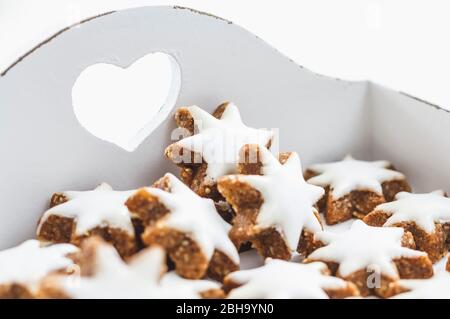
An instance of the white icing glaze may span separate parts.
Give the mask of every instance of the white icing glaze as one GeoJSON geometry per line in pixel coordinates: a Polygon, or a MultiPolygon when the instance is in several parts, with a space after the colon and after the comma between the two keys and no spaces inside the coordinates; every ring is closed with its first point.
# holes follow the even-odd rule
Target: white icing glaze
{"type": "Polygon", "coordinates": [[[268,130],[256,129],[248,127],[242,122],[238,108],[233,103],[229,103],[222,115],[220,120],[196,106],[187,107],[194,120],[195,125],[198,127],[198,133],[181,140],[176,144],[186,149],[201,154],[205,162],[208,163],[206,174],[207,179],[215,181],[219,177],[224,175],[236,173],[239,156],[239,152],[243,145],[248,144],[257,144],[265,147],[272,138],[274,133],[268,130]]]}
{"type": "Polygon", "coordinates": [[[129,210],[125,205],[126,200],[136,191],[115,191],[107,184],[103,183],[93,190],[89,191],[67,191],[62,193],[68,200],[67,202],[60,204],[46,211],[40,221],[37,231],[38,235],[42,226],[49,216],[54,215],[76,219],[76,235],[82,235],[94,228],[100,226],[107,226],[119,228],[134,236],[134,229],[132,224],[129,210]]]}
{"type": "Polygon", "coordinates": [[[349,155],[341,161],[336,162],[312,165],[309,169],[320,174],[309,179],[308,182],[312,184],[324,187],[330,186],[330,191],[335,199],[340,198],[355,190],[367,190],[382,195],[382,188],[381,184],[388,181],[401,180],[405,178],[403,174],[393,170],[387,169],[391,164],[386,161],[372,161],[374,162],[355,160],[349,155]]]}
{"type": "Polygon", "coordinates": [[[111,245],[103,244],[97,248],[95,256],[95,271],[93,275],[88,277],[73,276],[67,277],[59,277],[58,282],[59,287],[71,298],[80,299],[100,299],[104,298],[117,299],[184,298],[188,298],[192,299],[201,297],[200,293],[205,290],[221,288],[218,284],[214,282],[205,280],[188,280],[180,277],[173,273],[169,273],[163,276],[166,268],[165,263],[165,252],[160,248],[154,247],[143,251],[137,255],[127,264],[122,260],[115,249],[111,245]]]}
{"type": "Polygon", "coordinates": [[[355,220],[349,230],[341,233],[321,232],[316,234],[316,238],[327,245],[314,251],[308,258],[312,260],[329,261],[339,263],[338,273],[343,276],[347,276],[356,271],[364,269],[371,269],[394,278],[398,278],[398,272],[392,260],[403,257],[414,257],[426,256],[426,253],[407,248],[401,246],[402,238],[404,230],[398,227],[391,227],[387,228],[370,226],[359,220],[355,220]]]}
{"type": "Polygon", "coordinates": [[[112,245],[102,244],[97,249],[94,258],[95,269],[93,275],[88,277],[72,276],[59,278],[58,283],[59,287],[70,297],[76,299],[98,299],[143,298],[153,298],[157,291],[157,283],[165,268],[165,253],[159,248],[151,248],[142,252],[127,265],[120,257],[112,245]]]}
{"type": "Polygon", "coordinates": [[[0,254],[0,285],[5,284],[17,283],[29,286],[33,286],[45,276],[54,271],[69,269],[74,263],[67,255],[79,251],[76,247],[70,244],[58,244],[42,247],[39,241],[35,240],[29,240],[16,247],[1,251],[0,254]]]}
{"type": "Polygon", "coordinates": [[[425,231],[429,233],[433,233],[435,228],[435,223],[450,221],[450,198],[445,197],[443,191],[439,190],[425,194],[414,194],[406,192],[401,192],[396,195],[396,200],[392,202],[379,205],[375,208],[375,211],[382,211],[391,215],[384,225],[385,226],[391,226],[396,223],[409,221],[414,222],[425,231]]]}
{"type": "Polygon", "coordinates": [[[401,286],[409,290],[408,292],[402,293],[395,296],[392,298],[401,299],[450,299],[450,273],[446,271],[442,271],[435,274],[432,278],[428,279],[419,279],[401,280],[397,283],[401,286]]]}
{"type": "Polygon", "coordinates": [[[260,192],[264,200],[257,218],[257,226],[263,228],[276,227],[285,237],[288,245],[292,251],[296,250],[303,229],[306,229],[314,233],[322,230],[322,226],[314,214],[315,210],[314,205],[323,195],[324,191],[322,188],[306,183],[302,175],[302,171],[300,159],[296,153],[292,153],[283,166],[266,148],[260,148],[260,157],[263,164],[262,171],[263,175],[238,175],[238,178],[246,182],[256,189],[260,192]]]}
{"type": "Polygon", "coordinates": [[[230,292],[228,298],[329,298],[323,289],[336,289],[345,288],[347,283],[341,279],[323,274],[327,267],[324,263],[318,262],[307,264],[299,264],[270,258],[266,260],[265,265],[258,268],[239,271],[229,274],[227,278],[234,282],[243,285],[230,292]]]}
{"type": "Polygon", "coordinates": [[[239,264],[239,256],[236,248],[228,236],[231,226],[223,220],[217,212],[213,200],[200,197],[172,174],[168,173],[164,176],[169,179],[170,192],[166,192],[160,189],[152,188],[145,188],[148,192],[159,199],[170,212],[167,216],[159,221],[157,225],[173,228],[189,234],[198,243],[206,257],[210,259],[216,249],[224,253],[228,256],[237,264],[239,264]]]}
{"type": "Polygon", "coordinates": [[[201,292],[214,289],[220,289],[221,287],[218,283],[210,280],[193,280],[185,279],[179,276],[173,271],[163,276],[160,282],[160,293],[158,294],[158,298],[176,299],[194,299],[201,298],[201,292]]]}

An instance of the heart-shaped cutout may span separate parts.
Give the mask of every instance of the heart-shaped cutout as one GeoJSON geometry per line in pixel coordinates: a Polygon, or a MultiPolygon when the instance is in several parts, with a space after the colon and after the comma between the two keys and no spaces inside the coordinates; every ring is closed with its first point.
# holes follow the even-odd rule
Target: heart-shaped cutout
{"type": "Polygon", "coordinates": [[[72,89],[72,101],[76,117],[82,126],[93,135],[103,140],[113,143],[130,152],[135,150],[139,145],[168,115],[175,104],[180,90],[181,80],[180,66],[172,56],[161,52],[155,52],[142,57],[127,68],[119,67],[111,64],[101,63],[90,66],[83,71],[77,79],[72,89]]]}

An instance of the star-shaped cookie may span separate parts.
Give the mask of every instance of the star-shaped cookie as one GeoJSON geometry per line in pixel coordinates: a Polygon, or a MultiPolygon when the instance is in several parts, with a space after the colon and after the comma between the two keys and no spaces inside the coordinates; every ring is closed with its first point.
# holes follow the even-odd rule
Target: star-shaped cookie
{"type": "Polygon", "coordinates": [[[337,297],[341,298],[359,295],[357,288],[352,284],[345,281],[339,278],[330,276],[327,266],[323,263],[318,262],[307,264],[301,264],[274,259],[266,259],[265,265],[258,268],[239,271],[229,274],[225,279],[225,289],[229,287],[233,288],[227,297],[232,298],[270,298],[307,298],[322,299],[332,297],[337,297]]]}
{"type": "Polygon", "coordinates": [[[182,278],[173,271],[164,275],[161,279],[159,285],[161,292],[158,298],[177,299],[183,299],[187,298],[191,299],[198,298],[223,298],[224,294],[220,285],[216,282],[209,280],[194,280],[182,278]]]}
{"type": "Polygon", "coordinates": [[[303,232],[307,230],[310,234],[323,230],[314,205],[324,195],[324,190],[320,187],[306,183],[303,178],[300,160],[296,153],[291,153],[282,165],[266,148],[259,147],[259,159],[262,164],[261,171],[262,175],[231,175],[222,177],[219,181],[218,186],[219,190],[226,200],[231,204],[237,215],[233,222],[233,228],[232,233],[236,242],[252,241],[254,245],[264,257],[271,257],[285,259],[290,259],[290,253],[297,250],[303,232]]]}
{"type": "Polygon", "coordinates": [[[217,213],[214,203],[211,199],[200,197],[172,174],[168,173],[155,184],[164,185],[165,189],[150,187],[141,189],[137,192],[127,201],[127,205],[134,215],[143,220],[146,227],[142,237],[145,243],[149,245],[157,244],[163,246],[176,265],[176,269],[179,274],[187,278],[194,279],[202,278],[209,267],[209,274],[215,278],[219,279],[239,265],[239,256],[236,248],[228,236],[231,226],[224,221],[217,213]]]}
{"type": "Polygon", "coordinates": [[[40,242],[36,240],[28,240],[20,245],[0,252],[0,297],[7,298],[25,297],[27,298],[34,297],[40,280],[46,276],[54,272],[70,272],[74,266],[74,261],[69,257],[78,251],[77,247],[70,244],[56,244],[48,246],[42,246],[40,242]]]}
{"type": "Polygon", "coordinates": [[[52,207],[44,213],[40,220],[37,230],[37,236],[40,240],[54,242],[70,242],[77,245],[85,238],[95,235],[99,235],[111,241],[123,256],[127,256],[133,254],[136,250],[135,233],[130,213],[128,209],[125,205],[125,201],[129,198],[134,191],[115,191],[107,184],[103,183],[92,191],[69,191],[55,194],[52,199],[52,207]]]}
{"type": "Polygon", "coordinates": [[[412,233],[418,249],[427,252],[431,260],[435,262],[442,258],[447,252],[446,237],[448,236],[444,230],[444,225],[450,221],[450,199],[446,197],[444,191],[438,190],[430,193],[420,194],[416,194],[405,192],[397,193],[395,201],[379,205],[369,214],[363,219],[366,223],[376,226],[398,226],[404,228],[412,233]]]}
{"type": "Polygon", "coordinates": [[[405,233],[403,229],[398,227],[372,227],[359,220],[355,220],[348,231],[340,233],[322,232],[316,234],[315,238],[323,245],[308,256],[307,261],[322,261],[334,266],[337,276],[353,282],[357,285],[363,295],[371,293],[382,294],[391,292],[386,290],[389,284],[400,278],[407,277],[425,278],[430,277],[433,273],[432,265],[426,253],[405,247],[406,244],[413,246],[413,240],[410,233],[405,233]],[[379,286],[369,287],[367,277],[372,275],[379,276],[378,281],[379,286]]]}
{"type": "Polygon", "coordinates": [[[399,299],[450,299],[450,273],[446,271],[442,271],[437,273],[429,279],[401,280],[397,283],[402,289],[407,291],[393,297],[399,299]]]}
{"type": "Polygon", "coordinates": [[[273,137],[272,131],[248,127],[243,123],[237,106],[232,103],[223,103],[212,115],[195,106],[180,108],[175,115],[178,125],[188,129],[193,135],[186,137],[166,148],[166,156],[175,163],[183,168],[182,175],[183,180],[195,191],[202,196],[218,199],[216,184],[217,179],[224,175],[236,173],[240,148],[246,144],[257,144],[264,147],[269,146],[273,137]]]}

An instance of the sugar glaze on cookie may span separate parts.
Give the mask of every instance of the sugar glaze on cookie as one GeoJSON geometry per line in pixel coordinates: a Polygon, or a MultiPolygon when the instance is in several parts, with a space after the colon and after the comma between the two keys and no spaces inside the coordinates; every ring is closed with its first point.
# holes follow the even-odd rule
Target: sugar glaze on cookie
{"type": "Polygon", "coordinates": [[[426,253],[408,248],[402,246],[402,238],[404,234],[404,229],[397,227],[392,227],[386,228],[369,226],[359,220],[355,220],[350,229],[342,233],[323,232],[316,234],[316,238],[325,244],[326,246],[319,248],[309,255],[308,259],[314,260],[335,262],[339,264],[338,272],[340,276],[345,277],[353,273],[362,269],[372,269],[392,278],[398,278],[398,272],[393,260],[399,258],[413,258],[426,256],[426,253]]]}
{"type": "Polygon", "coordinates": [[[160,290],[156,298],[180,299],[184,298],[195,299],[200,298],[209,291],[214,290],[218,290],[222,287],[218,283],[210,280],[199,279],[195,280],[182,278],[173,271],[172,271],[165,274],[161,279],[159,283],[159,288],[160,290]]]}
{"type": "Polygon", "coordinates": [[[125,205],[126,200],[135,191],[115,191],[108,184],[104,183],[93,190],[89,191],[68,191],[61,193],[68,201],[55,206],[46,211],[41,219],[36,233],[40,234],[42,226],[50,216],[54,215],[76,219],[76,224],[75,234],[80,236],[92,229],[101,226],[115,227],[125,231],[134,237],[134,229],[132,224],[129,210],[125,205]]]}
{"type": "Polygon", "coordinates": [[[220,119],[218,119],[207,112],[196,106],[187,107],[199,132],[176,143],[183,148],[202,155],[203,160],[208,164],[206,172],[206,179],[215,181],[219,177],[224,175],[236,173],[239,154],[241,147],[246,144],[255,144],[263,146],[267,146],[273,137],[273,132],[268,130],[250,128],[243,123],[238,109],[236,105],[232,103],[228,103],[220,119]]]}
{"type": "Polygon", "coordinates": [[[158,249],[147,251],[140,254],[127,265],[120,257],[117,252],[112,246],[107,245],[103,245],[97,251],[95,255],[95,268],[93,276],[64,278],[61,283],[62,288],[70,298],[149,298],[153,295],[156,283],[164,270],[163,263],[164,253],[158,249]]]}
{"type": "Polygon", "coordinates": [[[170,188],[170,192],[155,188],[149,187],[144,190],[157,198],[170,212],[162,219],[157,223],[166,227],[176,229],[189,234],[200,246],[207,259],[211,259],[216,249],[224,253],[233,260],[236,264],[239,264],[239,256],[236,248],[228,236],[231,226],[223,220],[217,212],[214,203],[211,199],[203,198],[199,196],[172,174],[168,173],[163,177],[169,179],[170,188]]]}
{"type": "Polygon", "coordinates": [[[381,211],[390,215],[390,216],[385,223],[384,226],[391,226],[398,223],[411,221],[428,233],[432,233],[435,228],[435,223],[450,222],[450,198],[444,197],[445,193],[441,190],[437,190],[430,193],[422,194],[416,194],[404,192],[401,192],[396,195],[396,200],[392,202],[381,204],[376,207],[376,211],[381,211]]]}
{"type": "Polygon", "coordinates": [[[228,297],[231,298],[305,298],[324,299],[329,297],[326,291],[331,291],[348,290],[348,295],[357,295],[357,289],[350,289],[349,284],[345,281],[339,278],[327,275],[328,269],[324,263],[316,262],[308,264],[301,264],[280,260],[267,258],[264,266],[253,269],[239,271],[229,274],[225,279],[225,285],[232,283],[234,285],[240,285],[238,288],[232,289],[228,297]]]}
{"type": "Polygon", "coordinates": [[[263,164],[262,169],[263,175],[239,175],[238,178],[246,182],[256,189],[261,193],[264,200],[257,217],[257,227],[265,228],[274,227],[284,235],[289,246],[292,251],[296,250],[302,231],[304,228],[313,233],[322,230],[322,226],[315,214],[316,210],[313,205],[324,195],[324,190],[320,187],[309,184],[303,179],[300,159],[297,153],[292,153],[283,165],[265,148],[259,148],[260,156],[263,164]]]}
{"type": "Polygon", "coordinates": [[[13,283],[25,285],[34,285],[45,276],[53,272],[67,269],[74,265],[74,261],[67,256],[77,252],[78,248],[70,244],[56,244],[48,246],[41,246],[40,242],[36,240],[29,240],[16,247],[0,251],[0,285],[13,283]]]}
{"type": "Polygon", "coordinates": [[[406,292],[394,296],[394,298],[399,299],[450,299],[450,273],[447,271],[440,271],[433,276],[429,279],[417,279],[401,280],[397,283],[401,288],[407,290],[406,292]]]}
{"type": "Polygon", "coordinates": [[[175,298],[201,298],[201,293],[211,289],[219,289],[220,287],[216,282],[201,280],[192,281],[183,279],[172,273],[166,274],[165,255],[164,251],[158,247],[149,248],[132,257],[128,264],[123,261],[113,246],[102,242],[95,243],[96,238],[88,244],[93,246],[94,252],[88,261],[91,267],[89,276],[52,277],[50,283],[66,297],[76,299],[101,299],[105,298],[114,299],[125,299],[132,298],[136,299],[175,298]]]}
{"type": "Polygon", "coordinates": [[[383,196],[382,183],[395,180],[402,180],[406,177],[402,173],[389,169],[391,165],[388,161],[364,161],[356,160],[350,156],[346,156],[342,161],[320,164],[316,164],[309,167],[310,170],[319,174],[307,180],[309,183],[320,186],[325,187],[329,186],[334,198],[338,199],[355,190],[360,190],[371,191],[383,196]]]}

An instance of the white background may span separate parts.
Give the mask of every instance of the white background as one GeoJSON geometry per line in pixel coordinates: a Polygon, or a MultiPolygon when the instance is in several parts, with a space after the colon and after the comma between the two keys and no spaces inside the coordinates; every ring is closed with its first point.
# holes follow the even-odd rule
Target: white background
{"type": "Polygon", "coordinates": [[[369,79],[393,88],[409,93],[450,109],[450,90],[448,86],[450,75],[450,1],[431,0],[427,1],[403,0],[378,1],[372,0],[316,0],[312,1],[288,0],[189,0],[183,1],[121,0],[0,0],[0,70],[4,69],[17,58],[36,44],[65,26],[85,18],[105,11],[142,5],[175,4],[192,7],[224,17],[250,30],[302,65],[316,72],[346,79],[369,79]]]}

